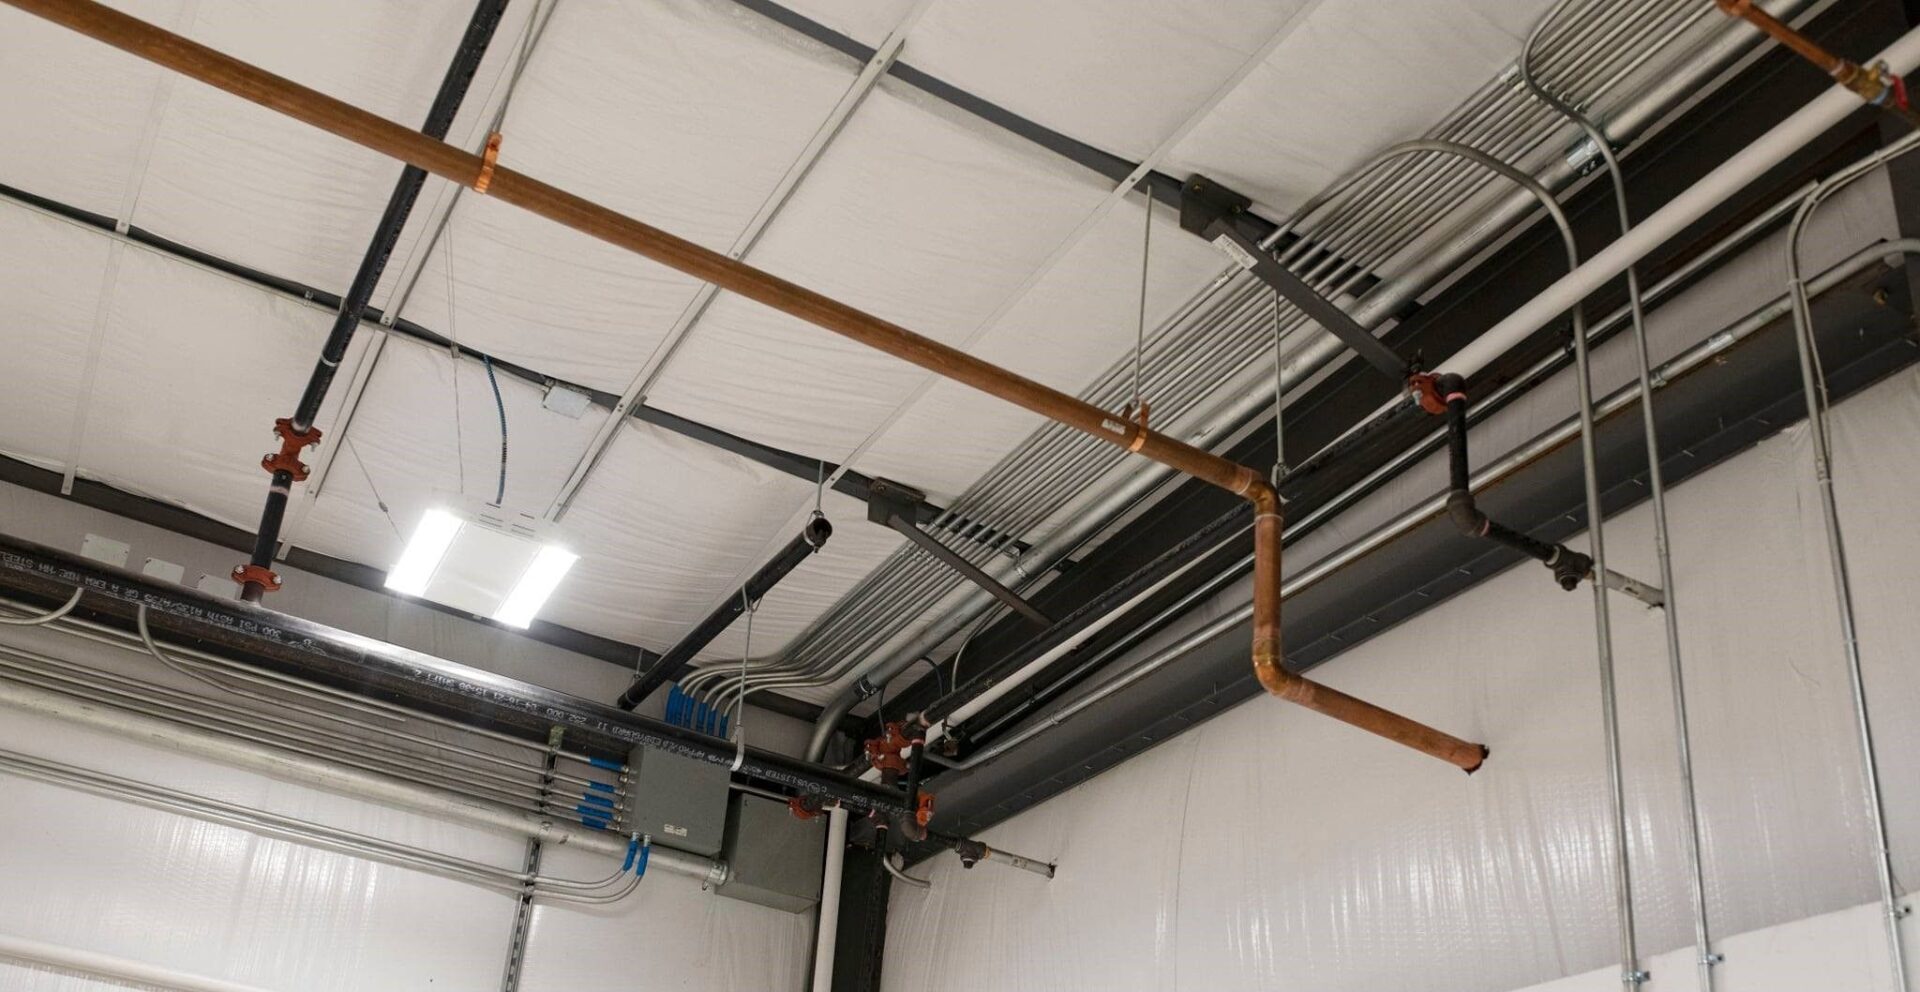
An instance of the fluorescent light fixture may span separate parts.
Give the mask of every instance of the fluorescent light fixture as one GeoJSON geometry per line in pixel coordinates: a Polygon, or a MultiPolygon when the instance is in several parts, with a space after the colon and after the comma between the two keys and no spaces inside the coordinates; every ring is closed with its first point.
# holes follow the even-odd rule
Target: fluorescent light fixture
{"type": "Polygon", "coordinates": [[[542,547],[500,607],[491,616],[495,621],[518,628],[526,628],[577,560],[579,556],[553,545],[547,545],[542,547]]]}
{"type": "Polygon", "coordinates": [[[399,561],[389,572],[385,582],[387,588],[409,595],[423,595],[456,537],[465,525],[460,518],[442,509],[428,509],[416,527],[399,561]]]}
{"type": "Polygon", "coordinates": [[[469,504],[461,512],[443,507],[427,509],[385,583],[388,588],[521,629],[528,627],[576,561],[578,556],[545,539],[545,526],[536,516],[485,504],[469,504]]]}

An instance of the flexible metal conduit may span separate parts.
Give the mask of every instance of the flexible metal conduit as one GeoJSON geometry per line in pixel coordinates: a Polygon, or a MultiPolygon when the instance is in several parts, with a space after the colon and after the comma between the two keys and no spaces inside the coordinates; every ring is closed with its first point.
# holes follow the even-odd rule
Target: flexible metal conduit
{"type": "MultiPolygon", "coordinates": [[[[996,759],[1236,629],[1251,617],[1251,604],[1241,604],[1155,650],[1093,690],[950,767],[970,770],[996,759]]],[[[1301,594],[1339,571],[1448,512],[1445,493],[1431,498],[1287,577],[1283,591],[1289,597],[1301,594]]],[[[1656,393],[1711,362],[1773,322],[1791,313],[1791,300],[1784,294],[1656,367],[1651,383],[1656,393]]],[[[1582,426],[1577,416],[1569,418],[1476,471],[1471,486],[1478,492],[1498,483],[1576,439],[1582,426]]],[[[1875,243],[1861,249],[1807,283],[1808,294],[1818,296],[1891,257],[1920,254],[1920,238],[1875,243]]],[[[1594,415],[1600,419],[1610,418],[1642,400],[1642,387],[1636,383],[1620,389],[1597,402],[1594,415]]],[[[1151,627],[1184,614],[1208,596],[1222,592],[1224,580],[1215,587],[1202,589],[1163,611],[1142,627],[1151,627]]],[[[1244,563],[1223,573],[1227,577],[1244,571],[1244,563]]],[[[1301,520],[1288,528],[1306,527],[1318,521],[1301,520]]],[[[1433,439],[1416,450],[1431,453],[1433,439]]]]}
{"type": "MultiPolygon", "coordinates": [[[[1420,251],[1396,256],[1435,216],[1448,216],[1487,179],[1469,164],[1410,160],[1361,168],[1328,192],[1364,182],[1363,192],[1309,227],[1309,237],[1282,251],[1282,260],[1334,300],[1366,290],[1351,311],[1364,326],[1379,326],[1435,281],[1537,209],[1531,197],[1516,189],[1444,239],[1425,238],[1420,251]],[[1368,291],[1364,281],[1379,265],[1406,266],[1394,278],[1368,291]]],[[[1163,423],[1196,424],[1195,436],[1218,437],[1258,415],[1274,372],[1269,364],[1275,331],[1270,300],[1237,266],[1228,268],[1162,325],[1144,355],[1147,388],[1163,423]],[[1198,395],[1181,392],[1198,383],[1198,395]]],[[[1638,96],[1607,107],[1607,128],[1619,140],[1633,137],[1756,44],[1750,33],[1718,29],[1710,7],[1663,1],[1600,5],[1542,40],[1543,61],[1558,77],[1597,97],[1618,86],[1657,52],[1683,53],[1638,96]]],[[[914,559],[903,555],[890,560],[796,641],[785,669],[814,667],[807,685],[829,685],[850,672],[866,672],[867,681],[883,685],[991,609],[991,600],[950,583],[914,593],[914,559]],[[935,618],[915,632],[914,619],[931,608],[935,618]],[[832,635],[863,623],[864,634],[832,635]]],[[[1071,433],[1042,428],[998,464],[955,504],[969,514],[1017,515],[1004,529],[1020,533],[1043,520],[1059,520],[1057,529],[1022,558],[1025,576],[1053,562],[1169,481],[1169,473],[1151,466],[1133,469],[1103,488],[1098,479],[1114,467],[1112,460],[1083,463],[1065,475],[1055,492],[1105,491],[1062,519],[1060,503],[1029,501],[1014,488],[1016,481],[1050,473],[1091,445],[1071,433]]],[[[1510,161],[1538,157],[1555,147],[1555,117],[1502,77],[1471,99],[1432,136],[1472,144],[1510,161]]],[[[1343,350],[1330,335],[1320,333],[1290,344],[1279,373],[1284,389],[1308,380],[1343,350]]],[[[1130,395],[1132,361],[1118,362],[1088,394],[1103,404],[1119,404],[1130,395]]],[[[1575,180],[1581,162],[1557,152],[1546,157],[1540,181],[1555,188],[1575,180]]],[[[817,756],[833,726],[860,698],[849,692],[837,696],[817,729],[817,756]]],[[[1280,333],[1314,330],[1290,306],[1280,333]]],[[[1010,564],[997,560],[986,567],[1014,573],[1010,564]]],[[[1780,4],[1783,13],[1805,5],[1780,4]]]]}
{"type": "MultiPolygon", "coordinates": [[[[1702,844],[1692,754],[1663,469],[1654,409],[1650,351],[1645,322],[1645,312],[1637,268],[1631,265],[1626,268],[1626,283],[1648,475],[1648,486],[1662,603],[1670,688],[1674,713],[1689,889],[1695,937],[1697,985],[1701,992],[1713,992],[1713,966],[1722,959],[1712,948],[1701,851],[1702,844]]],[[[1574,1],[1563,0],[1543,17],[1523,45],[1517,64],[1519,81],[1539,99],[1581,129],[1601,159],[1609,177],[1622,237],[1633,229],[1624,171],[1608,137],[1587,114],[1543,85],[1532,70],[1532,53],[1542,34],[1574,1]]]]}
{"type": "Polygon", "coordinates": [[[1282,660],[1280,629],[1281,516],[1278,498],[1259,473],[993,365],[958,350],[497,164],[494,154],[483,158],[376,116],[89,0],[6,0],[11,5],[381,153],[389,155],[768,306],[1161,463],[1248,500],[1256,514],[1255,612],[1253,666],[1270,693],[1472,771],[1484,761],[1485,749],[1285,671],[1282,660]]]}

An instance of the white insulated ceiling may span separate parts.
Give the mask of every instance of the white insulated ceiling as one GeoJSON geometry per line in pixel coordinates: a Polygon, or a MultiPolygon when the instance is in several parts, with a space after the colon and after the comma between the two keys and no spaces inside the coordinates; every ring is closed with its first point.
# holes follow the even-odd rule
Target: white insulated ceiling
{"type": "MultiPolygon", "coordinates": [[[[1202,171],[1252,193],[1274,217],[1385,145],[1417,135],[1511,61],[1546,0],[1212,2],[955,0],[794,1],[787,7],[873,47],[904,29],[900,61],[1084,143],[1178,176],[1202,171]]],[[[764,443],[925,489],[936,502],[949,502],[1038,425],[1031,416],[739,298],[720,293],[667,361],[665,346],[701,290],[694,280],[498,203],[431,179],[372,302],[469,348],[616,395],[656,368],[647,404],[764,443]]],[[[1101,175],[885,76],[839,130],[745,257],[757,265],[1073,393],[1131,350],[1139,301],[1141,202],[1101,175]]],[[[257,521],[271,421],[289,412],[332,318],[329,311],[0,198],[0,289],[7,301],[0,379],[0,451],[168,501],[249,530],[257,521]]],[[[515,0],[450,136],[475,149],[510,89],[501,162],[724,252],[765,208],[858,78],[861,63],[730,0],[558,0],[516,83],[509,80],[536,4],[515,0]]],[[[211,255],[336,293],[345,291],[400,168],[392,162],[19,13],[0,8],[0,184],[132,224],[211,255]]],[[[659,650],[713,609],[813,508],[813,485],[652,426],[627,420],[573,501],[562,527],[583,559],[546,614],[562,624],[659,650]]],[[[287,537],[319,553],[385,568],[420,511],[451,494],[492,498],[500,432],[484,368],[438,347],[362,331],[320,420],[330,465],[320,497],[296,502],[287,537]],[[338,418],[356,376],[366,382],[344,439],[338,418]]],[[[115,6],[367,109],[418,126],[472,10],[467,2],[283,4],[256,0],[157,0],[115,6]]],[[[769,597],[754,623],[753,654],[773,655],[900,545],[853,501],[829,493],[835,538],[769,597]]],[[[507,504],[540,513],[552,505],[609,414],[597,406],[577,421],[542,409],[539,388],[501,374],[509,431],[507,504]]],[[[1147,315],[1156,324],[1213,278],[1221,262],[1157,210],[1147,315]]],[[[745,632],[736,626],[706,656],[737,659],[745,632]]]]}

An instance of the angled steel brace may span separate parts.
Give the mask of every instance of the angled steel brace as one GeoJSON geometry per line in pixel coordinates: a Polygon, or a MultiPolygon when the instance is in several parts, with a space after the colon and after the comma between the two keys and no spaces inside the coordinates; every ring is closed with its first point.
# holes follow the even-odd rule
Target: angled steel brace
{"type": "Polygon", "coordinates": [[[868,501],[869,519],[901,533],[916,545],[1038,626],[1044,628],[1051,626],[1053,621],[1012,590],[918,527],[914,521],[915,508],[925,503],[924,494],[884,479],[870,481],[868,501]]]}
{"type": "Polygon", "coordinates": [[[1413,370],[1413,364],[1397,354],[1342,309],[1326,299],[1240,230],[1236,221],[1245,216],[1252,200],[1196,175],[1183,184],[1181,200],[1181,227],[1211,242],[1239,266],[1247,270],[1336,337],[1369,364],[1400,383],[1413,370]]]}

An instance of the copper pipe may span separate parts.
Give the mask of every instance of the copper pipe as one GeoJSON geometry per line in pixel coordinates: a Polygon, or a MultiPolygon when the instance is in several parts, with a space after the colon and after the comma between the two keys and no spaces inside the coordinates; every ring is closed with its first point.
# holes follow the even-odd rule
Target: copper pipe
{"type": "Polygon", "coordinates": [[[1884,107],[1901,116],[1914,126],[1920,127],[1920,115],[1908,104],[1903,90],[1898,87],[1898,78],[1885,71],[1883,66],[1864,67],[1853,61],[1833,54],[1804,34],[1760,8],[1751,0],[1715,0],[1717,6],[1726,14],[1743,19],[1824,72],[1867,103],[1884,107]]]}
{"type": "Polygon", "coordinates": [[[1278,497],[1255,470],[1184,443],[936,341],[500,165],[400,125],[89,0],[0,0],[10,5],[370,149],[469,187],[481,187],[491,196],[989,394],[1148,458],[1249,500],[1256,511],[1254,660],[1262,686],[1279,696],[1472,771],[1480,765],[1486,750],[1284,671],[1280,632],[1281,515],[1278,497]]]}

